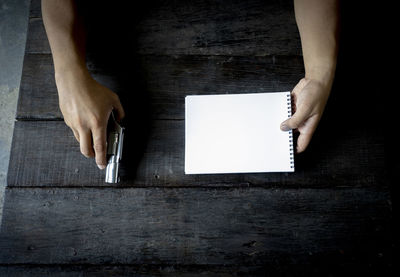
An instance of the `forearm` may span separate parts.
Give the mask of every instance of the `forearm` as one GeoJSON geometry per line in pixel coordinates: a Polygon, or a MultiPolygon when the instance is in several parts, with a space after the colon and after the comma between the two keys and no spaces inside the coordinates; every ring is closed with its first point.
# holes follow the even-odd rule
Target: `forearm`
{"type": "Polygon", "coordinates": [[[85,59],[86,36],[83,22],[78,13],[75,1],[73,0],[42,0],[42,15],[44,24],[52,52],[56,78],[62,75],[71,73],[78,75],[87,74],[87,71],[85,59]]]}
{"type": "Polygon", "coordinates": [[[338,0],[294,0],[296,20],[300,34],[305,68],[305,77],[320,82],[325,85],[331,86],[333,80],[336,67],[336,63],[338,48],[338,27],[339,21],[338,0]]]}

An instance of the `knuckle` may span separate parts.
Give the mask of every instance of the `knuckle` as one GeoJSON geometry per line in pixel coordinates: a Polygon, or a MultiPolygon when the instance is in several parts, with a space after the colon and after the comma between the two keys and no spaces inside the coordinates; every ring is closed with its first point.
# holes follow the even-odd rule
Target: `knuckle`
{"type": "Polygon", "coordinates": [[[291,117],[293,118],[291,118],[285,122],[285,125],[289,127],[293,128],[295,124],[295,118],[291,117]]]}
{"type": "Polygon", "coordinates": [[[94,128],[97,129],[102,128],[103,124],[103,122],[100,118],[96,117],[92,117],[90,121],[90,125],[94,128]]]}
{"type": "Polygon", "coordinates": [[[79,117],[75,119],[74,122],[74,126],[78,127],[76,128],[78,129],[82,129],[82,130],[86,129],[86,125],[82,118],[79,117]]]}
{"type": "Polygon", "coordinates": [[[97,153],[101,153],[105,152],[105,145],[102,143],[95,143],[93,147],[96,152],[97,153]]]}
{"type": "Polygon", "coordinates": [[[294,118],[293,117],[291,121],[290,119],[290,126],[295,127],[297,127],[301,122],[302,121],[301,118],[295,117],[294,118]]]}

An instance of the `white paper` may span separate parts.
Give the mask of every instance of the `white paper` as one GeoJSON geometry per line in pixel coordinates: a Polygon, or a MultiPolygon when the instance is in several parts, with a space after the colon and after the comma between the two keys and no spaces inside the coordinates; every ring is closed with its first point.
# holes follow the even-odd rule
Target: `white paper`
{"type": "Polygon", "coordinates": [[[280,130],[280,124],[291,115],[290,106],[290,92],[234,94],[228,95],[193,95],[185,97],[185,174],[225,173],[276,172],[294,172],[292,138],[292,131],[286,132],[280,130]]]}

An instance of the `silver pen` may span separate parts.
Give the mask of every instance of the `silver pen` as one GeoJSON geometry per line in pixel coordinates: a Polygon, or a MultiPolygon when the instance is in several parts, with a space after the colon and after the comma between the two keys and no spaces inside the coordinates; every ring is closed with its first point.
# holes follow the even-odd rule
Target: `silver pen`
{"type": "Polygon", "coordinates": [[[108,141],[107,150],[107,157],[106,155],[107,162],[105,182],[108,183],[117,183],[120,181],[119,170],[119,164],[122,157],[123,144],[124,134],[124,128],[116,121],[113,113],[111,113],[110,120],[110,128],[108,134],[107,143],[108,141]]]}

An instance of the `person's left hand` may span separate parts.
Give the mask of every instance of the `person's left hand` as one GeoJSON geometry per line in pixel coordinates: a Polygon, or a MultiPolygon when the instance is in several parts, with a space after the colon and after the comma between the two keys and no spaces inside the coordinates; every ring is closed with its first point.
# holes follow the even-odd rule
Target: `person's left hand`
{"type": "Polygon", "coordinates": [[[293,116],[281,123],[281,131],[287,131],[294,129],[300,133],[297,142],[296,152],[299,153],[303,152],[307,147],[320,120],[330,93],[331,85],[326,85],[321,82],[312,79],[304,78],[299,81],[299,82],[294,88],[291,94],[292,96],[293,116]]]}

